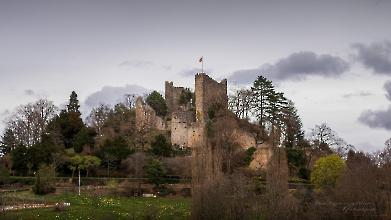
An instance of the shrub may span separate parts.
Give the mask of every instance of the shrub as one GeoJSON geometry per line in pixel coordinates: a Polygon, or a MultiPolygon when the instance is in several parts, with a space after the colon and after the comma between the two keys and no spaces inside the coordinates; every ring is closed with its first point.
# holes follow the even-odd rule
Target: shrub
{"type": "Polygon", "coordinates": [[[9,173],[7,169],[3,166],[0,165],[0,184],[4,184],[8,183],[10,178],[9,177],[9,173]]]}
{"type": "Polygon", "coordinates": [[[172,146],[167,140],[165,136],[161,134],[160,134],[156,136],[155,135],[155,139],[151,144],[151,153],[157,156],[161,156],[168,157],[172,156],[173,150],[172,151],[172,146]]]}
{"type": "Polygon", "coordinates": [[[55,167],[51,165],[41,165],[39,169],[36,174],[36,179],[35,184],[33,187],[33,192],[38,195],[44,195],[50,193],[55,192],[56,188],[55,187],[54,176],[55,178],[55,167]]]}
{"type": "Polygon", "coordinates": [[[145,168],[150,183],[155,184],[155,185],[158,189],[160,185],[164,183],[164,177],[166,173],[166,171],[161,161],[160,161],[156,159],[151,159],[148,164],[145,168]]]}
{"type": "Polygon", "coordinates": [[[255,147],[251,147],[246,150],[246,155],[245,160],[244,162],[246,166],[249,166],[252,160],[253,160],[253,156],[256,150],[256,148],[255,147]]]}
{"type": "Polygon", "coordinates": [[[303,167],[299,169],[298,173],[298,177],[302,179],[309,180],[311,171],[308,169],[303,167]]]}
{"type": "Polygon", "coordinates": [[[147,104],[152,107],[155,111],[157,115],[162,117],[166,116],[168,109],[165,101],[163,97],[159,92],[155,91],[151,92],[146,99],[147,104]]]}
{"type": "Polygon", "coordinates": [[[192,99],[194,95],[189,88],[185,88],[182,92],[179,99],[179,104],[184,105],[190,102],[192,99]]]}
{"type": "Polygon", "coordinates": [[[311,181],[318,189],[321,188],[333,188],[335,185],[345,166],[345,164],[341,157],[337,155],[329,155],[331,156],[322,157],[316,161],[314,168],[311,175],[311,181]]]}

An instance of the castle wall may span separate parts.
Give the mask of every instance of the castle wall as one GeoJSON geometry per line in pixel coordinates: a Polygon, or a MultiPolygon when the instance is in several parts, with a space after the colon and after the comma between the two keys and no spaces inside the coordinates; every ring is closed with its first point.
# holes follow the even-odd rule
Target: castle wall
{"type": "Polygon", "coordinates": [[[198,146],[203,146],[205,143],[205,125],[202,123],[198,122],[192,124],[190,128],[189,126],[188,133],[188,147],[193,148],[197,147],[198,146]]]}
{"type": "Polygon", "coordinates": [[[156,113],[153,108],[143,102],[141,97],[138,97],[136,101],[136,127],[139,129],[147,128],[151,128],[159,130],[166,130],[167,128],[166,124],[164,119],[156,115],[156,113]]]}
{"type": "Polygon", "coordinates": [[[194,117],[192,112],[186,111],[181,111],[183,112],[177,111],[179,112],[174,112],[172,113],[171,124],[171,142],[172,144],[176,144],[180,146],[188,146],[188,134],[189,126],[190,128],[192,122],[194,122],[194,117]]]}

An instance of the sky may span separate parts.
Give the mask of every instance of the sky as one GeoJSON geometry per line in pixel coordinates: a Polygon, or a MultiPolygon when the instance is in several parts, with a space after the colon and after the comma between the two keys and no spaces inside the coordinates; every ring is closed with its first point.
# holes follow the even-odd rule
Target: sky
{"type": "MultiPolygon", "coordinates": [[[[54,101],[56,105],[63,106],[67,101],[71,92],[75,90],[79,96],[82,110],[85,115],[95,106],[101,103],[113,104],[119,101],[125,93],[141,94],[153,90],[164,92],[164,80],[172,81],[179,86],[194,87],[194,74],[200,71],[199,57],[204,56],[204,71],[215,79],[227,78],[230,90],[249,86],[258,75],[263,75],[272,80],[278,89],[295,103],[307,132],[317,124],[325,122],[343,138],[358,149],[369,152],[383,148],[386,140],[391,137],[391,0],[331,0],[327,1],[305,0],[253,0],[192,0],[66,0],[0,0],[0,121],[5,122],[17,106],[42,98],[54,101]]],[[[0,122],[0,131],[6,125],[0,122]]]]}

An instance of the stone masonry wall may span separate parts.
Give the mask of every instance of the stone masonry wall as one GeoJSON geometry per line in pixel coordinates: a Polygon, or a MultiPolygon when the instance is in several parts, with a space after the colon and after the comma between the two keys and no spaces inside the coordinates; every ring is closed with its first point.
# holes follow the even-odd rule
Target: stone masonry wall
{"type": "Polygon", "coordinates": [[[159,130],[166,130],[166,125],[165,120],[158,116],[157,116],[155,111],[148,105],[144,103],[141,97],[138,97],[136,101],[136,126],[138,129],[151,128],[159,130]]]}
{"type": "Polygon", "coordinates": [[[176,144],[183,147],[186,146],[187,148],[188,144],[188,131],[194,121],[194,115],[192,112],[188,111],[177,111],[172,113],[171,122],[171,142],[172,144],[176,144]]]}

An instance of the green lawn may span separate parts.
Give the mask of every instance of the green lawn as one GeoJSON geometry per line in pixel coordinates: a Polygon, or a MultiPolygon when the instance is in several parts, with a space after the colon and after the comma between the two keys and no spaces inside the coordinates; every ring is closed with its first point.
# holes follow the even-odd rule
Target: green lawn
{"type": "Polygon", "coordinates": [[[28,220],[39,219],[46,219],[50,220],[59,219],[108,219],[189,219],[190,215],[190,204],[191,200],[188,198],[137,198],[106,196],[99,197],[87,196],[79,196],[74,194],[62,195],[57,195],[37,196],[31,193],[31,191],[6,194],[5,201],[9,200],[32,201],[43,202],[52,204],[58,202],[68,202],[72,205],[64,211],[55,211],[54,208],[29,209],[18,211],[9,211],[5,213],[0,213],[0,219],[24,219],[28,220]]]}

